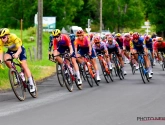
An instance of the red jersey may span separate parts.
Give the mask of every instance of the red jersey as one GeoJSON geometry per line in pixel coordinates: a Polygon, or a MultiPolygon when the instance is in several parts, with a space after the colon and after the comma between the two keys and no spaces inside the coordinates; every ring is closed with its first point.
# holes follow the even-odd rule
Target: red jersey
{"type": "Polygon", "coordinates": [[[79,47],[88,47],[90,46],[90,42],[87,36],[83,36],[85,37],[81,40],[77,38],[75,41],[75,48],[77,48],[79,44],[79,47]]]}
{"type": "Polygon", "coordinates": [[[153,46],[154,50],[156,50],[160,49],[165,48],[165,41],[164,41],[159,45],[157,41],[153,43],[155,44],[153,46]]]}
{"type": "Polygon", "coordinates": [[[54,50],[57,50],[57,47],[62,46],[69,47],[71,45],[71,41],[69,37],[67,35],[63,34],[61,34],[60,38],[61,36],[61,40],[59,41],[57,41],[55,37],[53,40],[53,44],[54,50]]]}

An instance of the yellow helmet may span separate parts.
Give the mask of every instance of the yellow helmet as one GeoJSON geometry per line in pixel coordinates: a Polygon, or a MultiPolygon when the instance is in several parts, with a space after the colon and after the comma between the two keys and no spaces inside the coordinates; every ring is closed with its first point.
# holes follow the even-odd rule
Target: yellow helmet
{"type": "Polygon", "coordinates": [[[133,32],[131,31],[128,33],[131,35],[133,35],[133,32]]]}
{"type": "Polygon", "coordinates": [[[119,37],[122,35],[119,33],[118,33],[114,36],[119,37]]]}
{"type": "Polygon", "coordinates": [[[62,32],[58,29],[57,29],[53,31],[52,30],[52,35],[55,36],[59,36],[61,33],[62,32]]]}
{"type": "Polygon", "coordinates": [[[1,29],[0,30],[0,37],[2,37],[6,35],[9,35],[10,33],[9,29],[7,28],[3,28],[1,29]]]}

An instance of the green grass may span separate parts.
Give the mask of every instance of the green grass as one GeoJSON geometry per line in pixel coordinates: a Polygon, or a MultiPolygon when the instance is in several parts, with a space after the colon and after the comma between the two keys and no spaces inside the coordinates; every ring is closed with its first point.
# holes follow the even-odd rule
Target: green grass
{"type": "MultiPolygon", "coordinates": [[[[28,29],[23,31],[23,44],[26,49],[27,58],[28,65],[36,81],[41,80],[46,77],[50,76],[51,75],[55,72],[55,63],[50,62],[48,59],[48,54],[49,36],[51,34],[47,33],[43,33],[43,39],[42,50],[43,54],[42,56],[42,60],[34,60],[34,53],[33,48],[36,48],[37,46],[36,40],[36,36],[33,32],[32,34],[31,28],[30,30],[28,29]],[[32,61],[30,58],[29,49],[29,47],[33,56],[32,61]],[[34,37],[34,41],[29,41],[30,36],[32,36],[34,37]]],[[[10,85],[8,75],[8,69],[6,66],[4,70],[1,70],[0,68],[0,90],[10,89],[10,85]]],[[[15,33],[19,38],[20,36],[20,30],[11,30],[11,33],[15,33]]]]}

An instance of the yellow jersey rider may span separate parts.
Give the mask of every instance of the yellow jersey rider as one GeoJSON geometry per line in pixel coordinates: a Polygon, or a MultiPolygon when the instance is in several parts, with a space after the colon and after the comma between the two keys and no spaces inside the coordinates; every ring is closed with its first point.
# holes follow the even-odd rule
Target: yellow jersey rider
{"type": "MultiPolygon", "coordinates": [[[[15,34],[11,33],[10,32],[8,28],[2,28],[0,31],[0,62],[2,62],[3,58],[3,49],[4,47],[8,48],[7,52],[4,55],[4,60],[11,59],[12,57],[15,58],[19,58],[22,63],[21,64],[22,67],[25,72],[25,74],[27,77],[31,86],[30,88],[30,92],[34,92],[35,91],[35,87],[33,81],[32,76],[27,64],[26,59],[27,59],[26,54],[25,48],[22,46],[22,42],[20,38],[18,38],[15,34]]],[[[8,68],[9,68],[13,67],[11,66],[11,62],[9,61],[7,61],[5,62],[8,68]]]]}

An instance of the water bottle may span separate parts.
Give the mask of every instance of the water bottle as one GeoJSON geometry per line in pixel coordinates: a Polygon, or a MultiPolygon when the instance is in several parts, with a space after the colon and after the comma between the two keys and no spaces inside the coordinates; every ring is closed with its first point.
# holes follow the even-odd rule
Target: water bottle
{"type": "Polygon", "coordinates": [[[25,77],[23,72],[21,72],[19,73],[23,81],[25,81],[25,77]]]}

